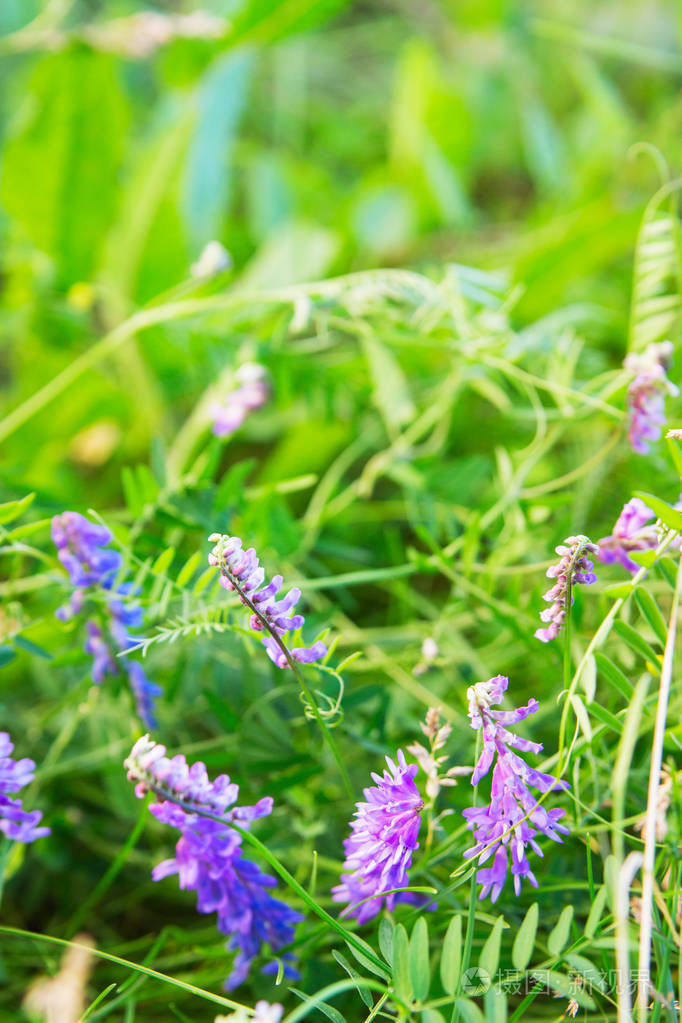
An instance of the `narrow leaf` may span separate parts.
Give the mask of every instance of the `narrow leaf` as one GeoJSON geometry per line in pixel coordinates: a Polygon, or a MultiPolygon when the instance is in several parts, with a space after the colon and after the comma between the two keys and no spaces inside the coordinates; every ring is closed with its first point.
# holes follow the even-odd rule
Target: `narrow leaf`
{"type": "Polygon", "coordinates": [[[502,931],[504,927],[504,919],[501,914],[495,922],[491,931],[483,946],[479,960],[479,967],[487,972],[488,976],[492,979],[496,973],[499,963],[501,939],[502,931]]]}
{"type": "Polygon", "coordinates": [[[618,666],[605,655],[597,651],[594,655],[598,671],[627,699],[631,697],[634,691],[634,687],[626,676],[618,666]]]}
{"type": "Polygon", "coordinates": [[[614,631],[618,633],[632,649],[654,665],[658,664],[660,659],[658,654],[654,650],[631,625],[618,619],[614,624],[614,631]]]}
{"type": "Polygon", "coordinates": [[[667,640],[667,625],[655,599],[648,590],[640,589],[636,591],[635,598],[643,615],[660,642],[664,647],[667,640]]]}
{"type": "Polygon", "coordinates": [[[413,929],[410,939],[409,957],[410,977],[415,997],[420,1002],[424,1001],[428,995],[430,983],[428,926],[425,918],[421,916],[417,921],[413,929]]]}
{"type": "Polygon", "coordinates": [[[454,996],[458,984],[461,964],[462,938],[462,918],[458,914],[451,918],[444,940],[441,954],[440,969],[441,979],[445,993],[454,996]]]}
{"type": "Polygon", "coordinates": [[[6,524],[12,522],[17,518],[28,508],[35,498],[35,493],[32,493],[19,500],[11,501],[0,505],[0,524],[6,524]]]}
{"type": "Polygon", "coordinates": [[[191,578],[202,559],[202,553],[199,551],[195,551],[180,571],[177,578],[177,585],[182,587],[191,578]]]}
{"type": "Polygon", "coordinates": [[[524,971],[530,959],[533,951],[539,916],[539,908],[538,903],[534,903],[527,912],[515,938],[512,950],[512,962],[516,970],[524,971]]]}
{"type": "Polygon", "coordinates": [[[635,496],[640,498],[657,516],[666,526],[677,531],[682,531],[682,512],[661,499],[647,493],[636,491],[635,496]]]}
{"type": "Polygon", "coordinates": [[[409,967],[409,944],[406,930],[403,925],[399,923],[394,930],[393,947],[393,981],[396,997],[404,1004],[409,1004],[412,998],[412,988],[409,967]]]}
{"type": "Polygon", "coordinates": [[[574,910],[572,905],[568,905],[563,909],[555,926],[549,935],[547,944],[549,952],[553,956],[558,956],[565,946],[568,940],[574,910]]]}

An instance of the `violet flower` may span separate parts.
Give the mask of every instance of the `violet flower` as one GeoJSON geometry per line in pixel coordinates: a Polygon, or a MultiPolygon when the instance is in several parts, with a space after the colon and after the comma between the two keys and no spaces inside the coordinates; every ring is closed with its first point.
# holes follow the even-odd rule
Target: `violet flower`
{"type": "Polygon", "coordinates": [[[9,797],[8,793],[15,793],[32,781],[34,775],[35,765],[33,760],[26,758],[15,760],[10,756],[14,747],[7,732],[0,731],[0,833],[12,840],[29,843],[50,833],[50,828],[38,826],[42,818],[42,812],[37,810],[30,812],[23,809],[21,799],[9,797]]]}
{"type": "Polygon", "coordinates": [[[627,400],[630,419],[628,437],[634,451],[641,454],[648,454],[650,443],[659,440],[661,433],[661,428],[665,421],[665,398],[667,394],[675,395],[679,393],[677,387],[668,379],[667,374],[674,348],[670,341],[650,344],[643,353],[629,353],[624,360],[624,367],[632,373],[634,378],[628,387],[627,400]]]}
{"type": "Polygon", "coordinates": [[[397,901],[414,901],[410,893],[384,894],[407,886],[413,851],[417,849],[423,803],[414,781],[419,766],[407,763],[404,754],[399,749],[396,763],[386,756],[389,770],[380,775],[372,773],[371,777],[377,784],[364,789],[365,802],[356,803],[355,819],[350,824],[351,834],[344,842],[346,857],[340,884],[332,890],[333,901],[351,903],[350,913],[362,924],[376,916],[384,902],[390,911],[397,901]]]}
{"type": "Polygon", "coordinates": [[[114,584],[123,564],[122,554],[108,548],[113,536],[106,527],[91,522],[79,513],[68,511],[52,519],[52,537],[58,551],[58,556],[75,588],[68,602],[57,610],[56,617],[62,621],[68,621],[80,614],[87,598],[94,595],[104,599],[97,604],[101,612],[99,620],[88,618],[85,623],[88,636],[84,649],[93,657],[92,676],[94,683],[100,685],[108,675],[117,676],[121,669],[127,676],[138,714],[147,728],[156,728],[154,702],[163,690],[148,678],[141,664],[117,655],[129,649],[139,639],[129,630],[141,628],[143,621],[142,609],[129,598],[137,593],[131,583],[114,584]]]}
{"type": "MultiPolygon", "coordinates": [[[[273,804],[271,797],[263,797],[255,806],[234,807],[240,789],[224,774],[211,781],[202,762],[189,766],[183,755],[167,758],[165,747],[153,743],[147,735],[137,741],[124,764],[129,779],[136,782],[135,793],[140,798],[152,790],[158,801],[148,807],[156,818],[181,831],[174,857],[158,864],[151,873],[154,881],[178,873],[180,888],[194,891],[197,896],[197,910],[202,913],[216,913],[218,930],[229,937],[226,949],[237,952],[231,973],[224,985],[230,991],[246,979],[252,962],[266,943],[274,953],[292,942],[295,925],[304,918],[270,893],[277,881],[241,854],[242,836],[226,823],[231,821],[246,829],[252,820],[269,815],[273,804]],[[224,817],[225,824],[201,813],[224,817]]],[[[296,977],[291,955],[283,954],[285,976],[296,977]]],[[[263,972],[276,972],[276,963],[270,963],[263,972]]]]}
{"type": "MultiPolygon", "coordinates": [[[[253,612],[250,619],[250,627],[259,633],[266,630],[270,633],[261,640],[270,658],[276,666],[283,669],[291,666],[276,637],[286,646],[285,635],[301,628],[306,621],[302,613],[294,614],[294,610],[301,596],[301,590],[295,587],[284,597],[277,601],[276,597],[282,587],[283,581],[282,575],[275,575],[271,581],[265,585],[265,571],[260,565],[254,547],[244,551],[240,538],[213,533],[208,540],[216,545],[208,557],[209,565],[221,567],[220,584],[229,591],[236,591],[242,603],[253,612]]],[[[301,663],[312,663],[326,656],[327,649],[324,643],[318,640],[310,648],[298,647],[287,649],[291,658],[301,663]]]]}
{"type": "Polygon", "coordinates": [[[229,437],[241,426],[249,414],[266,404],[270,396],[270,389],[265,368],[257,363],[243,363],[235,373],[235,379],[239,386],[225,397],[224,402],[216,403],[212,406],[213,432],[217,437],[229,437]]]}
{"type": "Polygon", "coordinates": [[[593,571],[593,563],[587,558],[587,553],[598,554],[599,548],[584,535],[570,536],[554,550],[561,556],[557,565],[553,565],[548,568],[546,574],[548,578],[556,579],[556,583],[542,598],[552,606],[543,610],[540,615],[542,621],[548,623],[548,627],[537,629],[534,636],[544,642],[550,642],[558,636],[565,622],[567,609],[571,607],[574,600],[572,589],[575,584],[593,584],[597,578],[593,571]]]}
{"type": "Polygon", "coordinates": [[[655,549],[658,543],[658,531],[655,523],[656,515],[640,498],[633,498],[625,504],[614,526],[612,535],[602,538],[599,542],[598,559],[604,563],[620,563],[625,569],[634,574],[641,568],[630,557],[631,553],[655,549]]]}
{"type": "Polygon", "coordinates": [[[527,705],[511,711],[491,710],[491,706],[502,702],[508,686],[508,677],[498,676],[468,688],[469,714],[472,729],[483,729],[483,748],[471,778],[474,786],[488,773],[494,761],[490,804],[485,807],[473,807],[462,811],[468,826],[473,832],[476,844],[464,853],[465,858],[478,857],[479,866],[493,858],[492,866],[479,870],[476,879],[482,886],[480,899],[490,896],[493,903],[498,899],[506,881],[508,868],[508,853],[511,852],[511,869],[516,896],[520,895],[522,878],[526,878],[534,888],[539,884],[530,868],[526,854],[527,846],[542,857],[536,838],[539,832],[556,842],[562,842],[560,834],[569,834],[569,829],[558,823],[566,811],[559,809],[545,810],[530,790],[529,785],[543,793],[570,788],[567,782],[558,780],[531,767],[514,752],[513,748],[526,752],[540,753],[542,745],[522,738],[508,730],[507,726],[516,724],[538,710],[538,701],[532,698],[527,705]]]}

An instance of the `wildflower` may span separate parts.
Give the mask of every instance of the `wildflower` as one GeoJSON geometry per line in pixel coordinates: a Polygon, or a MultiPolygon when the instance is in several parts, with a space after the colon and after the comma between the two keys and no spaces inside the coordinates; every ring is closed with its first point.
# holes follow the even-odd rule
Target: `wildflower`
{"type": "Polygon", "coordinates": [[[30,759],[13,760],[10,755],[14,747],[7,732],[0,732],[0,833],[13,840],[29,843],[50,833],[50,828],[38,826],[42,818],[41,811],[28,812],[23,809],[21,799],[12,799],[7,793],[15,793],[32,781],[36,764],[30,759]]]}
{"type": "Polygon", "coordinates": [[[232,257],[228,250],[217,240],[212,240],[207,243],[196,262],[192,264],[190,270],[192,278],[201,280],[213,277],[232,268],[233,262],[232,257]]]}
{"type": "Polygon", "coordinates": [[[456,777],[470,773],[470,768],[457,766],[450,768],[441,774],[442,766],[449,757],[446,755],[436,756],[437,751],[444,747],[451,733],[451,727],[448,723],[440,724],[440,708],[430,707],[427,712],[425,722],[420,722],[420,726],[429,743],[428,749],[419,743],[414,743],[406,748],[414,756],[427,779],[425,789],[427,797],[433,802],[437,797],[442,786],[448,787],[456,785],[456,777]]]}
{"type": "Polygon", "coordinates": [[[350,913],[362,924],[374,917],[379,911],[384,901],[388,909],[392,910],[396,900],[411,901],[408,893],[384,894],[406,886],[413,853],[417,848],[423,803],[414,781],[418,769],[418,765],[408,765],[403,752],[398,750],[397,763],[386,757],[389,770],[380,775],[373,773],[371,777],[377,784],[364,789],[365,802],[356,803],[355,820],[351,822],[351,834],[344,842],[346,856],[341,883],[332,890],[333,901],[351,903],[350,913]]]}
{"type": "MultiPolygon", "coordinates": [[[[251,610],[250,627],[259,633],[266,629],[269,634],[261,640],[270,658],[277,667],[286,668],[291,666],[283,648],[285,635],[301,628],[305,622],[303,614],[293,614],[302,592],[294,586],[284,598],[275,599],[282,587],[283,579],[281,575],[275,575],[270,583],[264,585],[265,573],[253,547],[244,552],[240,538],[213,533],[208,540],[216,545],[208,557],[209,564],[221,568],[220,584],[229,591],[236,591],[243,605],[251,610]]],[[[327,649],[324,643],[318,640],[310,648],[298,647],[286,650],[291,658],[301,663],[311,663],[326,656],[327,649]]]]}
{"type": "MultiPolygon", "coordinates": [[[[151,790],[159,800],[148,807],[156,818],[180,831],[175,856],[156,865],[151,877],[155,881],[178,873],[180,888],[196,891],[198,912],[216,913],[218,930],[230,937],[226,949],[237,952],[232,971],[224,985],[228,990],[238,986],[247,976],[252,962],[266,942],[274,952],[291,943],[295,926],[303,917],[269,893],[277,881],[260,870],[257,864],[243,857],[241,849],[242,836],[228,825],[230,821],[246,829],[252,820],[269,815],[273,805],[271,797],[263,797],[255,806],[234,807],[240,789],[224,774],[211,781],[202,762],[188,765],[183,755],[167,758],[165,747],[153,743],[147,734],[136,743],[124,764],[129,780],[136,781],[135,794],[141,798],[151,790]],[[207,813],[223,817],[225,822],[201,815],[207,813]]],[[[285,976],[296,977],[290,954],[283,957],[285,976]]],[[[273,972],[274,964],[269,964],[264,972],[273,972]]]]}
{"type": "Polygon", "coordinates": [[[605,564],[619,562],[624,568],[632,573],[638,572],[640,566],[635,563],[629,555],[633,552],[644,551],[654,549],[658,543],[658,533],[655,523],[655,514],[640,498],[633,498],[625,504],[614,526],[612,535],[601,539],[599,543],[598,559],[605,564]]]}
{"type": "Polygon", "coordinates": [[[661,428],[665,420],[664,408],[666,395],[679,393],[677,387],[668,380],[667,373],[674,348],[670,340],[660,343],[651,343],[643,353],[630,353],[624,360],[624,367],[632,373],[634,378],[628,387],[627,398],[630,419],[628,437],[634,451],[641,454],[648,454],[650,442],[658,441],[661,434],[661,428]]]}
{"type": "Polygon", "coordinates": [[[577,583],[592,584],[597,580],[593,570],[593,564],[586,555],[589,553],[598,554],[599,548],[584,535],[568,537],[562,545],[556,546],[556,553],[560,555],[559,564],[548,567],[546,576],[557,580],[555,584],[542,598],[552,605],[540,613],[541,620],[550,624],[545,628],[539,628],[534,635],[543,642],[548,642],[556,638],[565,622],[567,606],[571,607],[573,603],[572,586],[577,583]]]}
{"type": "Polygon", "coordinates": [[[214,1023],[280,1023],[284,1010],[282,1005],[278,1003],[271,1004],[263,1000],[259,1000],[255,1005],[253,1015],[249,1015],[244,1009],[240,1009],[226,1016],[222,1015],[215,1018],[214,1023]]]}
{"type": "Polygon", "coordinates": [[[88,637],[84,650],[93,657],[92,680],[99,686],[108,675],[115,676],[122,669],[127,676],[138,714],[148,728],[156,728],[154,701],[163,692],[159,686],[150,681],[141,665],[117,654],[125,653],[139,639],[129,630],[141,628],[143,621],[142,609],[129,599],[137,593],[131,583],[114,584],[123,564],[122,554],[108,548],[113,536],[106,527],[91,522],[79,513],[68,511],[52,519],[52,536],[60,559],[75,587],[67,603],[57,610],[56,617],[63,621],[69,621],[80,614],[89,595],[104,597],[99,604],[101,620],[90,618],[85,623],[88,637]]]}
{"type": "Polygon", "coordinates": [[[254,363],[245,363],[235,372],[235,379],[240,386],[228,394],[223,403],[217,403],[212,406],[213,432],[218,437],[229,437],[243,424],[249,413],[265,405],[269,399],[270,391],[267,379],[267,372],[261,365],[254,363]]]}
{"type": "Polygon", "coordinates": [[[489,771],[494,762],[490,804],[485,807],[471,807],[462,812],[477,843],[463,854],[467,858],[477,857],[480,866],[493,857],[492,866],[477,871],[477,882],[482,885],[481,899],[490,895],[493,903],[497,900],[506,881],[508,868],[508,851],[511,851],[512,873],[516,895],[520,895],[522,878],[526,878],[535,888],[538,884],[527,860],[526,846],[542,857],[542,852],[535,839],[539,832],[556,842],[562,841],[559,833],[568,834],[568,828],[558,823],[565,811],[559,809],[544,810],[530,790],[529,785],[544,793],[554,790],[567,790],[568,782],[558,780],[531,767],[514,752],[513,748],[526,752],[540,753],[542,745],[522,738],[507,729],[538,710],[538,702],[532,698],[526,706],[509,711],[491,710],[491,706],[501,703],[508,686],[508,677],[497,676],[468,688],[469,714],[472,729],[482,729],[483,739],[482,752],[472,774],[472,785],[476,785],[489,771]]]}
{"type": "Polygon", "coordinates": [[[682,429],[677,428],[673,428],[668,430],[666,434],[666,439],[682,440],[682,429]]]}

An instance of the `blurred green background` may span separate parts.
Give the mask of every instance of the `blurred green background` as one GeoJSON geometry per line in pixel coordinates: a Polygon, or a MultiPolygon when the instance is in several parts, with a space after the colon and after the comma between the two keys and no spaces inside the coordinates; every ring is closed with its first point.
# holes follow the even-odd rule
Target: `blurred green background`
{"type": "MultiPolygon", "coordinates": [[[[141,304],[180,284],[208,240],[219,239],[231,253],[235,268],[220,288],[268,288],[379,265],[410,265],[438,273],[444,260],[504,270],[524,287],[514,303],[514,322],[521,325],[573,301],[600,307],[592,328],[621,356],[632,251],[644,203],[660,183],[656,159],[630,149],[641,141],[657,145],[673,169],[680,165],[682,11],[678,2],[527,3],[501,0],[344,3],[340,0],[155,5],[115,2],[5,0],[0,7],[2,102],[0,206],[0,383],[4,410],[13,408],[141,304]]],[[[177,324],[146,336],[78,382],[78,389],[34,417],[2,450],[8,490],[37,487],[84,500],[95,473],[109,498],[117,497],[120,465],[145,456],[155,433],[169,441],[201,391],[223,368],[236,339],[177,324]]]]}

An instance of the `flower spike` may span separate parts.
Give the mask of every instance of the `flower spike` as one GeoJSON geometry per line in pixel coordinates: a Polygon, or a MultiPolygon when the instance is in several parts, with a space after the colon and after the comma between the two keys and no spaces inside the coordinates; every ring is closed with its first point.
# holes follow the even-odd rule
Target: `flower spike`
{"type": "Polygon", "coordinates": [[[374,773],[370,776],[377,784],[364,789],[365,802],[356,803],[355,820],[351,822],[351,836],[344,841],[346,858],[340,884],[332,890],[333,901],[351,903],[351,912],[361,924],[373,918],[379,911],[384,901],[388,910],[392,910],[396,901],[414,901],[410,893],[383,894],[407,886],[413,851],[417,849],[423,803],[413,779],[419,770],[416,764],[408,765],[403,752],[399,749],[396,763],[386,756],[389,770],[380,775],[374,773]]]}
{"type": "Polygon", "coordinates": [[[542,857],[542,852],[536,841],[538,831],[555,842],[562,842],[560,834],[569,834],[569,829],[558,823],[566,811],[559,809],[545,810],[530,790],[530,785],[542,793],[570,788],[567,782],[558,780],[531,767],[515,751],[539,753],[543,745],[522,738],[508,729],[538,710],[538,701],[532,698],[527,705],[510,711],[494,710],[490,707],[501,703],[508,686],[508,677],[498,676],[468,688],[469,714],[472,728],[483,730],[483,750],[472,774],[472,785],[476,785],[490,770],[494,762],[490,805],[483,807],[472,807],[462,812],[477,843],[463,854],[467,858],[477,857],[480,866],[492,859],[492,865],[477,871],[477,881],[482,885],[480,899],[490,896],[494,904],[506,883],[510,851],[515,894],[520,895],[522,878],[526,878],[533,887],[539,886],[527,860],[526,846],[542,857]]]}
{"type": "Polygon", "coordinates": [[[540,613],[541,621],[549,623],[547,627],[536,630],[534,636],[544,642],[550,642],[558,636],[565,622],[567,608],[571,607],[574,599],[572,589],[574,584],[593,584],[597,578],[593,571],[593,564],[587,556],[588,552],[597,555],[600,549],[585,536],[580,535],[569,537],[555,549],[560,558],[558,564],[550,566],[546,573],[548,578],[556,579],[556,583],[542,598],[552,605],[540,613]]]}
{"type": "MultiPolygon", "coordinates": [[[[269,892],[276,886],[276,880],[242,855],[242,836],[228,825],[230,821],[247,830],[253,820],[267,816],[272,812],[273,800],[266,796],[252,806],[235,806],[240,788],[224,774],[211,781],[202,761],[189,765],[182,754],[167,758],[165,747],[154,743],[147,734],[137,741],[124,763],[128,779],[136,783],[135,792],[140,799],[152,791],[158,801],[149,805],[150,812],[160,821],[178,829],[182,835],[176,845],[175,856],[158,864],[152,871],[152,880],[157,881],[173,874],[178,874],[180,888],[194,891],[197,896],[197,910],[202,913],[216,913],[218,930],[229,937],[226,949],[237,952],[232,972],[224,984],[230,990],[246,980],[252,962],[266,942],[274,953],[293,941],[295,924],[304,918],[269,892]],[[224,818],[224,822],[202,815],[208,813],[224,818]]],[[[285,976],[297,977],[290,954],[282,955],[285,976]]],[[[264,972],[277,972],[275,963],[266,966],[264,972]]]]}
{"type": "Polygon", "coordinates": [[[262,642],[270,658],[276,666],[283,669],[291,666],[286,650],[291,658],[300,663],[312,663],[327,655],[327,647],[319,640],[310,647],[286,648],[284,636],[302,627],[306,621],[303,615],[293,613],[301,595],[300,589],[294,587],[282,599],[276,599],[283,585],[282,575],[275,575],[269,583],[265,584],[265,574],[254,548],[244,551],[240,538],[214,533],[208,538],[215,545],[208,557],[209,564],[220,568],[220,583],[225,589],[236,592],[243,605],[252,611],[249,625],[256,632],[269,632],[262,642]]]}
{"type": "Polygon", "coordinates": [[[665,398],[667,394],[674,395],[679,393],[678,388],[668,379],[667,375],[674,347],[670,341],[650,344],[643,353],[629,353],[624,360],[624,367],[634,375],[628,388],[627,401],[630,419],[628,437],[633,450],[640,454],[648,454],[650,443],[657,441],[661,434],[661,428],[665,421],[665,398]]]}

